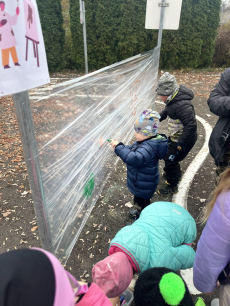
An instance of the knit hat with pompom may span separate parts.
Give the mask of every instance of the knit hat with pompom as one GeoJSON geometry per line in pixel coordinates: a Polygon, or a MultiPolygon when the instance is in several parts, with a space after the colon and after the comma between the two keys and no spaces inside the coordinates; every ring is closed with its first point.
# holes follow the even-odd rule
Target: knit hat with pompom
{"type": "Polygon", "coordinates": [[[142,273],[138,279],[135,286],[134,293],[134,300],[136,306],[144,306],[148,305],[159,306],[166,306],[170,305],[175,306],[193,306],[194,303],[186,285],[183,279],[174,271],[170,269],[164,268],[152,268],[142,273]]]}

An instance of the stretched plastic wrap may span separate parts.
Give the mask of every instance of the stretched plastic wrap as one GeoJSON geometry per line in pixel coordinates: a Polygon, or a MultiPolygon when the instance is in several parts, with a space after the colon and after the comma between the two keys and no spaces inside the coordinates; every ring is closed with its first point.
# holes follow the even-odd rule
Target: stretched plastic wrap
{"type": "Polygon", "coordinates": [[[63,264],[66,262],[83,227],[106,182],[107,178],[118,160],[107,139],[115,138],[127,144],[130,140],[134,132],[133,125],[136,118],[145,108],[154,107],[159,59],[159,47],[155,49],[79,78],[61,83],[45,98],[31,102],[36,138],[38,146],[38,158],[40,163],[41,175],[45,205],[46,220],[39,214],[35,203],[35,209],[38,225],[48,223],[47,235],[51,242],[51,247],[49,251],[53,252],[63,264]]]}

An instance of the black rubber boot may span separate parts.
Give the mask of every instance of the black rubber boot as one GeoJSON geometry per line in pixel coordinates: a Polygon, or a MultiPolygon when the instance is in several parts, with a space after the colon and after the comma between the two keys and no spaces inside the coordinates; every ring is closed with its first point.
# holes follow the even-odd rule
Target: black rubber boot
{"type": "Polygon", "coordinates": [[[177,186],[173,187],[170,184],[166,183],[165,187],[158,190],[158,194],[162,195],[163,196],[167,196],[172,194],[176,194],[178,192],[178,188],[177,186]]]}
{"type": "Polygon", "coordinates": [[[136,221],[129,221],[131,222],[127,222],[126,225],[126,226],[130,226],[136,221]]]}
{"type": "Polygon", "coordinates": [[[129,215],[131,218],[138,219],[140,215],[141,211],[137,209],[133,208],[135,209],[131,209],[129,212],[129,215]]]}
{"type": "Polygon", "coordinates": [[[134,201],[134,208],[133,208],[129,211],[129,215],[130,217],[135,219],[136,221],[139,217],[142,209],[143,208],[134,201]]]}

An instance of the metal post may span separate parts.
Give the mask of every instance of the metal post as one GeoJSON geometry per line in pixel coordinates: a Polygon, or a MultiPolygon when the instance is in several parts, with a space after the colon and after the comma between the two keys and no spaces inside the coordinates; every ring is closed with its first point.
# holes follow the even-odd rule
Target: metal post
{"type": "Polygon", "coordinates": [[[39,232],[40,240],[43,248],[51,252],[52,252],[52,241],[50,233],[50,229],[45,207],[45,203],[42,180],[37,145],[35,134],[30,102],[29,95],[28,91],[24,91],[13,95],[14,104],[19,127],[21,137],[23,146],[24,154],[25,159],[29,178],[30,187],[33,199],[34,206],[39,232]]]}
{"type": "Polygon", "coordinates": [[[165,5],[164,7],[165,1],[166,0],[162,0],[161,3],[162,4],[161,9],[160,22],[159,26],[158,39],[158,43],[157,47],[161,48],[162,38],[163,27],[164,17],[165,5]]]}
{"type": "Polygon", "coordinates": [[[85,11],[86,13],[85,8],[85,3],[86,2],[82,1],[83,18],[83,31],[84,45],[85,61],[85,71],[87,75],[88,73],[88,65],[87,50],[87,46],[86,31],[86,24],[85,11]]]}

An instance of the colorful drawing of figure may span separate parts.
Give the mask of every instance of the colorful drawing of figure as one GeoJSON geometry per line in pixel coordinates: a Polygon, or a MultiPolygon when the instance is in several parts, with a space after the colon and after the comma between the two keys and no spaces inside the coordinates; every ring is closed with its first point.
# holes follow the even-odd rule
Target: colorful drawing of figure
{"type": "Polygon", "coordinates": [[[37,65],[39,68],[39,52],[38,47],[39,43],[39,39],[37,27],[36,16],[36,12],[35,7],[32,2],[31,0],[23,0],[24,4],[25,19],[26,33],[25,38],[26,36],[26,61],[28,61],[29,47],[29,42],[32,42],[33,45],[34,57],[37,58],[37,65]]]}
{"type": "Polygon", "coordinates": [[[9,63],[10,55],[10,53],[13,60],[15,66],[21,66],[18,62],[18,58],[16,48],[17,43],[12,26],[16,25],[18,18],[18,16],[20,12],[18,6],[16,9],[16,13],[13,17],[8,14],[5,10],[5,3],[2,1],[0,1],[0,45],[2,56],[2,64],[4,67],[4,69],[10,68],[9,63]]]}

